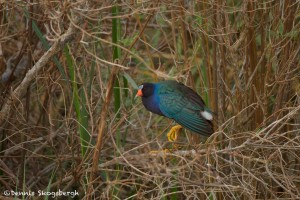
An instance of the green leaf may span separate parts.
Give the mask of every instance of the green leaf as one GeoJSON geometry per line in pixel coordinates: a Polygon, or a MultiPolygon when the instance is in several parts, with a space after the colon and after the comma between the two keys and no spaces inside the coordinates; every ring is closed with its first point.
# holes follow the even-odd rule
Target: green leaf
{"type": "Polygon", "coordinates": [[[136,83],[131,77],[130,75],[125,72],[124,71],[123,77],[125,77],[128,82],[129,84],[130,82],[130,84],[133,88],[137,90],[138,89],[138,85],[136,83]]]}
{"type": "Polygon", "coordinates": [[[79,130],[81,146],[81,150],[82,156],[86,155],[87,148],[90,140],[90,136],[88,132],[88,115],[86,107],[86,99],[82,88],[80,96],[79,98],[79,94],[76,79],[76,71],[74,66],[73,59],[70,54],[69,49],[67,46],[64,49],[64,53],[66,57],[66,59],[67,65],[69,69],[70,77],[72,84],[73,103],[79,124],[79,130]]]}

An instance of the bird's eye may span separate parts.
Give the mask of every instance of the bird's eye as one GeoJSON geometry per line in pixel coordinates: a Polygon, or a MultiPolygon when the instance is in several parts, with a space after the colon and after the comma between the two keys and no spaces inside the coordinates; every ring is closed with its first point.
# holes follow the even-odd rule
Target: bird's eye
{"type": "Polygon", "coordinates": [[[137,88],[140,90],[144,89],[143,88],[143,85],[141,85],[137,88]]]}

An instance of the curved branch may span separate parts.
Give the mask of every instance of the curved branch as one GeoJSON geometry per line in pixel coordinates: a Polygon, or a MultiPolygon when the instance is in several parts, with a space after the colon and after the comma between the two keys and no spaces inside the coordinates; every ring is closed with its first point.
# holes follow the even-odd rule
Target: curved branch
{"type": "Polygon", "coordinates": [[[74,33],[75,33],[75,28],[74,26],[71,22],[70,25],[68,29],[65,34],[64,34],[56,41],[54,43],[51,47],[26,74],[23,80],[17,88],[13,91],[11,93],[7,100],[3,106],[0,112],[0,126],[2,126],[10,114],[11,112],[12,106],[16,106],[21,98],[25,95],[27,89],[32,81],[41,70],[49,61],[53,56],[63,48],[65,44],[71,40],[74,33]]]}

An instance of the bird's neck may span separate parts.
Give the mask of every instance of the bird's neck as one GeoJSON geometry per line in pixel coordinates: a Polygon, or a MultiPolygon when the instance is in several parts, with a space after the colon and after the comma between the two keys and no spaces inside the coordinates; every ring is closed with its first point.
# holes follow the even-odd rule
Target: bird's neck
{"type": "Polygon", "coordinates": [[[155,95],[151,95],[153,96],[146,97],[142,97],[142,101],[144,105],[146,108],[147,109],[152,112],[156,114],[163,115],[163,114],[160,109],[159,106],[159,98],[155,95]]]}

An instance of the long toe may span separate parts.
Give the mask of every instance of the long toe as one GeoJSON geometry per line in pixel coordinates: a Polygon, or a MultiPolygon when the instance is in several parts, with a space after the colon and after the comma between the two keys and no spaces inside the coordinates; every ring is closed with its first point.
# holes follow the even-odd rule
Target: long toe
{"type": "Polygon", "coordinates": [[[183,128],[182,127],[181,125],[175,125],[177,126],[173,126],[170,130],[167,135],[168,139],[168,141],[172,142],[176,142],[177,140],[179,131],[183,128]]]}

